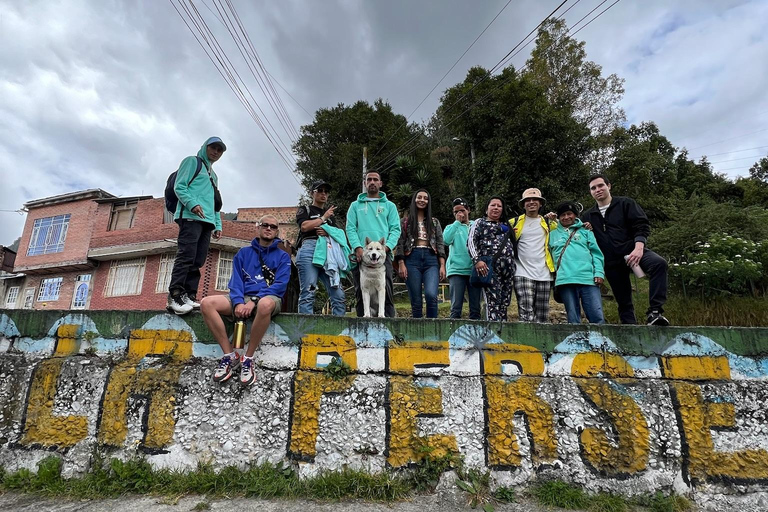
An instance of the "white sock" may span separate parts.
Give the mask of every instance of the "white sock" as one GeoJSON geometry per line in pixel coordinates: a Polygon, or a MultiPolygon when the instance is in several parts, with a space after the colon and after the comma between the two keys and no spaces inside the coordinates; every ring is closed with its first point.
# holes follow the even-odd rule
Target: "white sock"
{"type": "Polygon", "coordinates": [[[252,360],[253,358],[253,356],[251,356],[249,357],[244,355],[243,357],[243,361],[248,360],[252,360]]]}
{"type": "Polygon", "coordinates": [[[224,357],[228,357],[227,356],[233,359],[236,358],[236,352],[233,351],[233,352],[226,354],[224,354],[224,357]]]}

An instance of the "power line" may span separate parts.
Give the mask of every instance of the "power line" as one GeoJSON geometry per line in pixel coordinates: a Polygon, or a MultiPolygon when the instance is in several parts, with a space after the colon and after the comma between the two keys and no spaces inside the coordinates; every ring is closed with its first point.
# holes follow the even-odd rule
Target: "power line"
{"type": "Polygon", "coordinates": [[[768,128],[764,128],[759,130],[758,130],[727,139],[722,140],[715,142],[692,148],[688,148],[690,151],[719,144],[725,142],[727,142],[740,139],[748,135],[751,135],[757,133],[768,131],[768,128]]]}
{"type": "Polygon", "coordinates": [[[758,159],[765,158],[765,156],[763,155],[758,155],[754,156],[751,156],[740,158],[725,160],[708,162],[711,164],[715,164],[731,162],[744,160],[755,159],[760,160],[758,159]]]}
{"type": "MultiPolygon", "coordinates": [[[[756,147],[739,150],[728,151],[720,153],[707,155],[703,155],[697,158],[698,159],[707,158],[713,156],[729,155],[729,154],[748,151],[768,148],[768,146],[760,146],[756,147]]],[[[693,159],[691,160],[695,160],[697,159],[693,159]]]]}
{"type": "MultiPolygon", "coordinates": [[[[444,130],[451,124],[457,120],[476,106],[481,103],[498,89],[525,69],[526,65],[521,70],[513,73],[506,79],[501,81],[484,96],[465,110],[442,125],[439,129],[444,130]]],[[[556,44],[565,39],[569,32],[607,1],[608,0],[604,0],[582,18],[562,35],[555,43],[556,44]]],[[[616,0],[595,16],[579,29],[579,31],[588,26],[618,3],[621,0],[616,0]]],[[[395,159],[390,160],[386,159],[378,168],[380,172],[387,170],[394,165],[395,159]]],[[[423,141],[418,143],[400,156],[407,156],[411,154],[423,144],[423,141]]],[[[489,75],[488,75],[475,84],[451,106],[455,105],[475,87],[481,82],[485,80],[489,75]]],[[[415,140],[420,135],[416,134],[393,153],[397,153],[403,148],[415,140]]],[[[547,20],[545,19],[539,26],[547,20]]]]}
{"type": "Polygon", "coordinates": [[[371,158],[371,160],[375,159],[392,139],[403,127],[407,125],[408,121],[413,115],[429,97],[440,84],[456,66],[488,29],[502,13],[513,0],[508,0],[498,13],[494,17],[454,63],[446,72],[414,109],[406,118],[406,121],[400,125],[397,129],[376,152],[371,158]]]}
{"type": "Polygon", "coordinates": [[[295,173],[294,167],[289,161],[294,158],[292,153],[287,147],[258,103],[233,64],[198,10],[192,0],[187,0],[188,6],[181,0],[169,0],[180,17],[218,72],[249,114],[265,135],[297,183],[301,184],[295,173]],[[252,105],[248,98],[242,88],[244,88],[253,103],[252,105]],[[256,112],[254,105],[261,115],[256,112]]]}
{"type": "MultiPolygon", "coordinates": [[[[518,43],[490,70],[466,92],[443,112],[445,116],[452,108],[460,102],[475,88],[491,76],[496,68],[509,57],[509,55],[513,52],[535,32],[569,0],[564,0],[546,17],[518,43]]],[[[380,169],[389,164],[390,160],[394,161],[400,150],[409,144],[414,140],[419,137],[419,134],[413,136],[406,142],[383,158],[377,168],[380,169]]]]}

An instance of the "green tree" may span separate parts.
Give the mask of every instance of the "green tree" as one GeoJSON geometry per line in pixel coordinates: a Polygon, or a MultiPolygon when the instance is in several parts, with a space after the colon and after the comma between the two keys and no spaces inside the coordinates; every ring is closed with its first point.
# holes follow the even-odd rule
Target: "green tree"
{"type": "Polygon", "coordinates": [[[749,171],[750,177],[757,180],[762,182],[768,186],[768,157],[762,158],[751,167],[749,171]]]}
{"type": "MultiPolygon", "coordinates": [[[[330,201],[339,207],[339,212],[344,212],[361,191],[363,147],[367,147],[370,160],[369,171],[381,167],[385,193],[399,185],[391,179],[391,170],[394,166],[392,153],[413,137],[423,137],[423,130],[416,124],[407,124],[405,117],[394,112],[389,104],[380,99],[372,105],[364,101],[359,101],[350,106],[340,104],[335,107],[319,109],[312,123],[301,128],[301,136],[293,147],[297,160],[297,170],[305,187],[309,188],[312,182],[319,179],[327,180],[333,187],[333,193],[330,201]]],[[[414,154],[414,161],[418,164],[428,164],[429,155],[414,154]]]]}
{"type": "Polygon", "coordinates": [[[590,154],[590,164],[600,170],[604,168],[611,156],[605,145],[607,135],[625,122],[626,116],[619,103],[624,93],[624,80],[615,74],[603,76],[601,66],[587,59],[585,43],[569,36],[566,22],[561,19],[549,19],[539,29],[535,46],[526,65],[525,75],[544,89],[548,100],[557,107],[570,109],[576,119],[588,127],[593,137],[593,150],[590,154]]]}
{"type": "Polygon", "coordinates": [[[549,102],[543,89],[525,76],[519,76],[513,68],[507,68],[499,75],[485,79],[488,71],[479,67],[470,69],[464,81],[448,89],[442,98],[432,127],[460,140],[452,145],[455,150],[452,174],[455,193],[471,199],[474,195],[474,183],[477,183],[480,204],[473,209],[479,216],[485,200],[492,195],[500,195],[506,198],[509,205],[515,207],[523,189],[530,187],[539,187],[550,202],[550,207],[560,200],[573,199],[575,191],[585,191],[588,170],[583,161],[589,149],[589,130],[574,118],[569,108],[559,108],[549,102]],[[474,170],[469,159],[469,143],[474,147],[476,156],[474,170]]]}

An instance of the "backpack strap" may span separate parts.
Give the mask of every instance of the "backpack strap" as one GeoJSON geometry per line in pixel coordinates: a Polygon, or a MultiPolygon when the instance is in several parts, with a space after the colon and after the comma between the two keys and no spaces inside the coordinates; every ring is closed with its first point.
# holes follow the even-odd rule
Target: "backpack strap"
{"type": "MultiPolygon", "coordinates": [[[[196,156],[197,163],[195,172],[192,177],[189,181],[187,185],[189,187],[196,177],[200,174],[203,163],[203,161],[200,157],[196,156]]],[[[183,217],[183,212],[185,207],[183,202],[181,202],[182,208],[180,214],[180,219],[184,218],[183,217]]]]}
{"type": "Polygon", "coordinates": [[[573,238],[573,237],[580,228],[576,227],[577,228],[574,228],[569,237],[558,259],[555,271],[556,272],[558,271],[565,251],[573,238]]]}

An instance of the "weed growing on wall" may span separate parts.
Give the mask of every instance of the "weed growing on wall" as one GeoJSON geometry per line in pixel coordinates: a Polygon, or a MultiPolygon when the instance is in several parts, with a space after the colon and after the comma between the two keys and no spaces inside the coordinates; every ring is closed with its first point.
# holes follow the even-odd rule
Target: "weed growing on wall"
{"type": "Polygon", "coordinates": [[[352,373],[352,369],[342,358],[337,356],[333,358],[331,362],[324,368],[323,373],[334,380],[341,380],[348,376],[352,373]]]}
{"type": "Polygon", "coordinates": [[[535,497],[540,503],[544,505],[569,509],[584,509],[588,507],[589,501],[587,496],[582,489],[576,487],[561,481],[549,481],[536,486],[531,489],[531,495],[535,497]]]}
{"type": "Polygon", "coordinates": [[[484,511],[489,512],[494,510],[492,503],[493,497],[490,488],[490,476],[489,472],[481,473],[476,470],[462,471],[457,471],[459,477],[455,483],[458,487],[467,493],[468,499],[467,505],[474,509],[481,504],[484,511]]]}
{"type": "Polygon", "coordinates": [[[456,454],[450,453],[437,457],[433,456],[434,448],[425,444],[419,447],[418,450],[422,457],[420,461],[412,466],[407,479],[411,487],[418,492],[432,491],[437,487],[440,478],[442,474],[449,470],[460,466],[462,462],[460,457],[456,454]]]}

